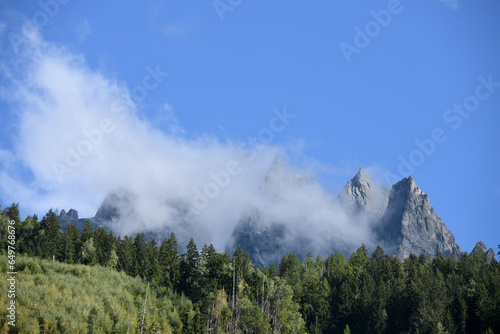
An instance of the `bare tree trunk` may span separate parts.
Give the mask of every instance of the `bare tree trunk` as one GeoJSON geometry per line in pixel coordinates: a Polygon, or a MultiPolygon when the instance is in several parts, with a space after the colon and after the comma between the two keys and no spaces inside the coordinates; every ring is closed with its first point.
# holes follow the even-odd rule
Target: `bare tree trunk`
{"type": "Polygon", "coordinates": [[[146,293],[144,308],[142,316],[141,330],[140,333],[142,334],[143,332],[144,323],[146,312],[147,300],[149,284],[148,282],[146,293]]]}
{"type": "Polygon", "coordinates": [[[232,302],[232,307],[234,310],[235,302],[235,266],[233,269],[233,285],[232,302]]]}

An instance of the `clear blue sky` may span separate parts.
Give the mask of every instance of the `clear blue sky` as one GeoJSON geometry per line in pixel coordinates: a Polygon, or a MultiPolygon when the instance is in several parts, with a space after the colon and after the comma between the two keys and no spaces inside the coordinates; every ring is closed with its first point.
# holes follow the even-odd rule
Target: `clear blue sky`
{"type": "MultiPolygon", "coordinates": [[[[319,176],[326,188],[337,193],[360,166],[372,166],[383,175],[388,171],[400,178],[410,175],[401,166],[400,158],[413,162],[411,173],[422,190],[428,194],[436,211],[454,234],[460,247],[469,252],[479,239],[497,251],[500,238],[498,211],[500,204],[500,130],[500,82],[500,47],[500,3],[495,0],[366,1],[361,3],[350,1],[232,1],[235,6],[226,1],[94,1],[66,0],[54,7],[54,0],[48,1],[45,10],[35,1],[0,1],[0,61],[6,65],[15,55],[8,33],[20,34],[21,18],[39,22],[41,36],[46,42],[65,47],[70,53],[83,55],[89,68],[126,85],[129,89],[142,84],[148,70],[158,68],[170,74],[138,104],[143,118],[154,124],[158,119],[158,109],[168,103],[169,122],[157,123],[165,131],[174,131],[183,138],[194,138],[201,134],[210,134],[222,140],[242,141],[269,125],[273,108],[285,108],[297,116],[284,131],[275,134],[271,144],[290,148],[291,163],[299,166],[313,160],[339,173],[323,172],[319,176]],[[433,140],[435,146],[428,155],[418,152],[416,141],[431,140],[433,131],[442,132],[433,140]],[[448,110],[461,103],[471,103],[462,115],[448,110]],[[368,44],[357,33],[366,29],[371,36],[368,44]],[[378,14],[382,24],[376,22],[372,11],[378,14]],[[487,87],[481,82],[489,80],[495,82],[487,87]]],[[[14,172],[4,166],[17,149],[19,115],[16,104],[4,94],[1,101],[0,166],[3,173],[28,184],[38,180],[28,165],[20,164],[14,172]]],[[[15,200],[3,184],[0,203],[6,205],[15,200]]],[[[1,75],[2,86],[8,86],[10,78],[1,75]]],[[[381,181],[390,187],[391,181],[381,176],[381,181]]],[[[43,186],[36,191],[43,196],[43,186]]]]}

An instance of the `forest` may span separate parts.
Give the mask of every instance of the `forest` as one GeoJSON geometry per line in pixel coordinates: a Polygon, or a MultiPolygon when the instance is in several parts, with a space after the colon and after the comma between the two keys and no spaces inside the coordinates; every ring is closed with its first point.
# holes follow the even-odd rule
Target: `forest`
{"type": "Polygon", "coordinates": [[[477,249],[458,258],[438,256],[413,255],[403,260],[387,255],[379,245],[370,253],[363,244],[349,257],[335,253],[324,259],[309,254],[303,261],[288,252],[277,266],[255,268],[249,256],[239,247],[231,254],[217,251],[213,245],[203,245],[200,250],[192,238],[184,250],[180,250],[174,233],[159,243],[154,240],[148,241],[143,233],[132,236],[118,237],[102,228],[93,229],[89,221],[82,232],[72,223],[63,232],[56,213],[50,210],[40,221],[35,214],[21,221],[17,207],[13,204],[6,213],[0,210],[1,290],[7,291],[7,225],[14,219],[16,235],[17,305],[17,320],[15,328],[7,324],[7,294],[0,295],[1,333],[500,333],[500,265],[494,258],[489,264],[483,251],[477,249]]]}

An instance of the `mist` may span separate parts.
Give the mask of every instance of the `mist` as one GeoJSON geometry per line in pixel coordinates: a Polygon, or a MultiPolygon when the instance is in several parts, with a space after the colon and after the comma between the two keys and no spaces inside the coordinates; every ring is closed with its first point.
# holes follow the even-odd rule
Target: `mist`
{"type": "MultiPolygon", "coordinates": [[[[211,243],[219,250],[226,250],[237,221],[257,211],[263,215],[263,224],[282,223],[287,225],[289,241],[302,239],[312,253],[320,254],[336,245],[337,249],[353,250],[364,243],[370,246],[376,244],[371,232],[371,219],[367,216],[350,217],[335,200],[335,195],[328,192],[305,171],[282,170],[282,175],[268,175],[277,155],[287,160],[286,148],[270,144],[257,146],[221,139],[206,133],[187,136],[170,105],[165,101],[162,120],[168,124],[161,128],[144,116],[137,98],[143,90],[130,88],[112,75],[88,66],[84,55],[76,54],[64,47],[43,40],[37,31],[25,26],[23,43],[17,46],[17,57],[0,68],[4,79],[0,92],[2,99],[16,104],[13,129],[13,150],[0,149],[0,189],[2,196],[12,202],[20,202],[23,213],[43,215],[50,208],[68,209],[75,208],[81,217],[92,217],[108,194],[125,194],[129,200],[117,204],[124,214],[121,220],[112,223],[114,234],[131,234],[144,231],[184,231],[185,235],[194,237],[198,244],[211,243]],[[295,179],[306,180],[297,185],[295,179]]],[[[151,77],[144,84],[144,91],[167,76],[161,69],[150,66],[151,77]]],[[[287,110],[278,110],[274,113],[276,129],[286,125],[287,110]]]]}

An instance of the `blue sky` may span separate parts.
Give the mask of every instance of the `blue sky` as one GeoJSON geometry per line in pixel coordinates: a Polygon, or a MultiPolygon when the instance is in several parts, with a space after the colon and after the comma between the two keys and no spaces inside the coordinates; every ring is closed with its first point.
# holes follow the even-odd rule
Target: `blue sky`
{"type": "MultiPolygon", "coordinates": [[[[479,239],[495,249],[500,242],[500,227],[497,210],[500,205],[500,180],[497,176],[500,162],[500,83],[500,45],[498,41],[500,4],[493,0],[471,1],[373,1],[361,3],[343,0],[310,2],[296,1],[253,2],[249,1],[96,1],[60,0],[22,2],[2,0],[0,4],[0,57],[2,64],[0,99],[2,130],[0,137],[0,201],[4,206],[20,200],[25,214],[45,212],[49,207],[69,208],[69,201],[84,215],[92,215],[108,189],[101,184],[92,189],[81,184],[94,183],[102,154],[108,146],[99,146],[62,182],[55,182],[53,168],[56,154],[64,156],[66,147],[76,147],[81,140],[81,131],[53,131],[33,130],[33,124],[45,118],[36,115],[36,106],[41,106],[33,89],[28,99],[21,88],[30,83],[33,66],[54,59],[66,59],[69,65],[63,69],[46,65],[40,73],[45,84],[74,67],[85,75],[96,75],[109,81],[107,85],[98,80],[89,96],[97,96],[101,91],[130,100],[138,126],[137,135],[153,133],[152,137],[164,134],[175,142],[190,143],[184,152],[199,152],[205,144],[213,158],[224,146],[244,142],[269,127],[277,109],[296,115],[282,130],[274,132],[268,144],[285,156],[290,165],[313,172],[330,193],[338,193],[360,166],[370,167],[375,179],[389,187],[395,179],[412,175],[464,250],[470,251],[479,239]],[[25,31],[30,22],[39,26],[35,38],[25,31]],[[471,111],[453,112],[454,105],[465,103],[471,111]],[[16,49],[12,36],[22,36],[23,42],[16,49]],[[152,72],[160,73],[157,81],[150,76],[152,72]],[[54,141],[40,139],[54,134],[54,141]],[[427,144],[422,150],[415,141],[427,144]]],[[[97,114],[85,129],[98,128],[104,116],[97,114]]],[[[54,129],[65,128],[63,107],[60,115],[51,115],[60,123],[54,129]]],[[[86,122],[85,112],[74,113],[73,121],[86,122]]],[[[132,130],[120,139],[127,138],[136,144],[132,130]]],[[[61,79],[57,83],[65,88],[70,86],[61,79]]],[[[98,96],[93,111],[101,108],[98,96]]],[[[153,138],[144,142],[156,146],[153,138]]],[[[75,87],[84,91],[87,84],[75,87]]]]}

